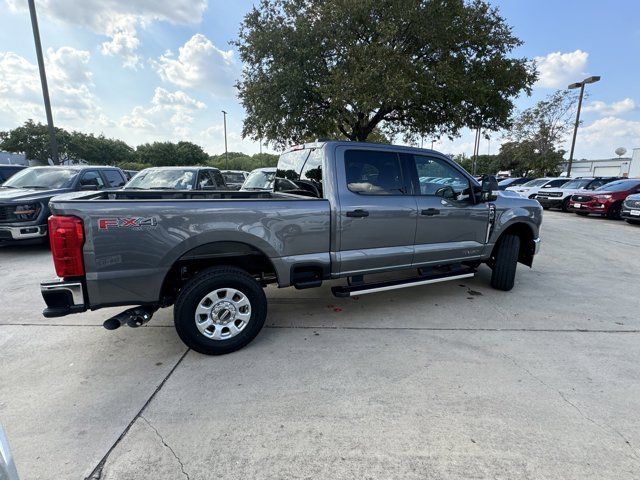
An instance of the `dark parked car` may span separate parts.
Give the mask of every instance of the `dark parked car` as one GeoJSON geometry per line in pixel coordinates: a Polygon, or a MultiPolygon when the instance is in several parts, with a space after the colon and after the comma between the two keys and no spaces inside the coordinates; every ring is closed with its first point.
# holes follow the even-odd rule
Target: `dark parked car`
{"type": "Polygon", "coordinates": [[[640,179],[625,179],[611,182],[596,189],[591,191],[580,191],[573,195],[569,204],[569,210],[581,215],[597,214],[606,216],[611,219],[620,219],[624,200],[631,194],[640,193],[640,179]]]}
{"type": "Polygon", "coordinates": [[[239,190],[242,186],[249,175],[249,172],[238,170],[225,170],[221,172],[225,180],[227,187],[233,190],[239,190]]]}
{"type": "Polygon", "coordinates": [[[111,188],[121,188],[125,183],[125,175],[119,168],[113,167],[85,166],[49,166],[45,167],[32,167],[23,169],[14,175],[0,186],[0,242],[15,242],[43,238],[47,236],[47,219],[50,215],[49,206],[49,200],[56,195],[73,191],[88,190],[99,190],[111,188]]]}
{"type": "Polygon", "coordinates": [[[631,224],[640,225],[640,194],[636,194],[632,195],[629,195],[623,203],[621,215],[627,222],[631,224]]]}
{"type": "Polygon", "coordinates": [[[524,184],[532,180],[532,178],[524,177],[510,177],[499,181],[498,184],[499,190],[504,190],[508,187],[513,187],[524,184]]]}
{"type": "Polygon", "coordinates": [[[126,185],[124,188],[128,190],[134,189],[141,190],[229,190],[219,169],[215,168],[193,166],[195,167],[154,167],[145,169],[136,174],[126,185]]]}
{"type": "Polygon", "coordinates": [[[16,173],[28,167],[19,165],[0,165],[0,184],[7,180],[16,173]]]}

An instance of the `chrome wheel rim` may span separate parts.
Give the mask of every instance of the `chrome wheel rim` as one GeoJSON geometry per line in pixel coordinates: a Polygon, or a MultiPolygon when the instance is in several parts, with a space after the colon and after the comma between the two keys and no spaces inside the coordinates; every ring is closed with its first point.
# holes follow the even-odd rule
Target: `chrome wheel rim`
{"type": "Polygon", "coordinates": [[[195,313],[195,322],[199,332],[211,340],[226,340],[234,337],[244,330],[251,318],[251,304],[246,295],[237,289],[229,288],[221,288],[213,291],[204,296],[197,305],[195,313]]]}

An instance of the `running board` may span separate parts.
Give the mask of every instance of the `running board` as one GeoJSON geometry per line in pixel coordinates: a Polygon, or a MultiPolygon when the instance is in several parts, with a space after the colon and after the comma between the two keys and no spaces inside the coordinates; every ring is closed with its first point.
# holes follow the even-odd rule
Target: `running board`
{"type": "Polygon", "coordinates": [[[400,280],[376,283],[364,284],[353,286],[336,286],[331,289],[334,296],[339,297],[348,297],[404,288],[466,278],[474,277],[475,273],[475,269],[467,269],[435,275],[416,277],[409,279],[400,280]]]}

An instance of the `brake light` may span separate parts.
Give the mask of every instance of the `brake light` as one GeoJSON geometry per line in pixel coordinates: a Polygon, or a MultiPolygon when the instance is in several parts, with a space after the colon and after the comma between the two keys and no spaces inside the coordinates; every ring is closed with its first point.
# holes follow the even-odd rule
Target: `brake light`
{"type": "Polygon", "coordinates": [[[51,215],[48,220],[48,227],[50,242],[56,273],[59,277],[84,276],[84,267],[82,249],[84,242],[84,230],[82,221],[79,217],[51,215]]]}

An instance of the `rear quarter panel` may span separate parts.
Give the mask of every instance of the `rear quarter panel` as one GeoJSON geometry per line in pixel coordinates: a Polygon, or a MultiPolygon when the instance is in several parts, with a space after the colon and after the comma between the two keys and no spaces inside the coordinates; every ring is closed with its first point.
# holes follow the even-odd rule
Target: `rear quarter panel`
{"type": "Polygon", "coordinates": [[[89,301],[92,307],[113,304],[136,304],[157,302],[164,277],[177,259],[190,250],[206,243],[221,241],[243,242],[260,250],[269,257],[274,265],[280,286],[288,286],[290,265],[298,261],[312,259],[329,264],[330,216],[328,201],[320,199],[210,200],[90,200],[68,201],[59,197],[52,200],[51,209],[54,214],[74,215],[83,219],[85,230],[84,258],[89,301]],[[100,226],[100,220],[125,219],[130,218],[153,219],[143,226],[100,226]]]}

